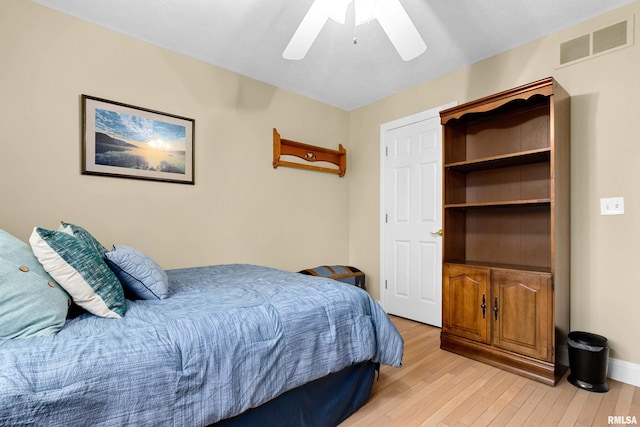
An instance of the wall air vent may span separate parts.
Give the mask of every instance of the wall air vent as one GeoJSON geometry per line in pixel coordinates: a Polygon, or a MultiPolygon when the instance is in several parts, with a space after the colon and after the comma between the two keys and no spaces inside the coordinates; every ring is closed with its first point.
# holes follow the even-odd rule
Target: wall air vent
{"type": "Polygon", "coordinates": [[[587,34],[560,44],[560,63],[564,64],[578,60],[590,56],[591,36],[587,34]]]}
{"type": "Polygon", "coordinates": [[[627,43],[628,24],[626,20],[593,32],[593,53],[596,54],[619,47],[625,46],[627,43]]]}
{"type": "Polygon", "coordinates": [[[560,44],[560,66],[568,65],[573,63],[592,58],[617,50],[628,47],[633,46],[634,17],[632,15],[625,20],[564,42],[560,44]]]}

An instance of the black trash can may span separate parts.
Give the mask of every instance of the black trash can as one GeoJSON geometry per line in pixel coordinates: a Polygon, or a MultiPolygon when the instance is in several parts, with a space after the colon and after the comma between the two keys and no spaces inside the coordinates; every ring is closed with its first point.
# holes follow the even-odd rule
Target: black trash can
{"type": "Polygon", "coordinates": [[[609,351],[607,338],[602,336],[590,333],[578,331],[568,333],[567,340],[569,354],[570,374],[568,377],[568,381],[575,386],[591,392],[607,392],[609,389],[606,379],[609,351]]]}

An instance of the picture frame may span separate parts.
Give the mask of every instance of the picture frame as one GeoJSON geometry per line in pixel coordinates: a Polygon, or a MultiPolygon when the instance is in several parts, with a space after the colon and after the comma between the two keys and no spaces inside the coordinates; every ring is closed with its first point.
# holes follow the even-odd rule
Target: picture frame
{"type": "Polygon", "coordinates": [[[194,185],[194,136],[195,120],[180,116],[82,94],[82,174],[161,181],[194,185]]]}

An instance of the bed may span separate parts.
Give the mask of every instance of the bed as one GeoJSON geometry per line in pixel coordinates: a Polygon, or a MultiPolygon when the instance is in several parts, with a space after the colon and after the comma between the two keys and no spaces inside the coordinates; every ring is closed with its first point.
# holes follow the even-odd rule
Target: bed
{"type": "MultiPolygon", "coordinates": [[[[179,269],[165,271],[167,287],[163,298],[126,298],[122,316],[116,319],[96,315],[84,310],[77,316],[65,319],[64,325],[54,333],[0,340],[0,418],[2,425],[91,426],[111,426],[308,425],[326,426],[337,425],[368,399],[378,364],[400,367],[402,362],[403,340],[380,306],[362,289],[330,279],[308,276],[257,265],[232,264],[179,269]]],[[[0,261],[3,256],[0,238],[0,261]]],[[[31,263],[30,272],[38,266],[31,263]]]]}

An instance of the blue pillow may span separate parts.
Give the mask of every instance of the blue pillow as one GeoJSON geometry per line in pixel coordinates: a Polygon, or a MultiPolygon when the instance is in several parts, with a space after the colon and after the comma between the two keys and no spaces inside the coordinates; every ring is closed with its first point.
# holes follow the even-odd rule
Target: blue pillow
{"type": "Polygon", "coordinates": [[[143,299],[164,299],[168,293],[168,277],[165,271],[160,268],[157,263],[143,253],[131,247],[125,246],[114,246],[112,251],[105,253],[105,260],[109,266],[114,272],[124,287],[138,298],[143,299]]]}
{"type": "Polygon", "coordinates": [[[112,318],[119,318],[125,315],[126,309],[126,304],[122,287],[117,278],[104,261],[100,253],[90,246],[79,239],[64,232],[35,228],[29,240],[34,253],[43,267],[71,296],[77,305],[98,316],[112,318]]]}
{"type": "Polygon", "coordinates": [[[68,310],[71,300],[68,294],[47,273],[42,267],[27,245],[19,239],[0,229],[0,338],[4,339],[13,338],[24,338],[51,335],[59,331],[65,324],[68,310]]]}

